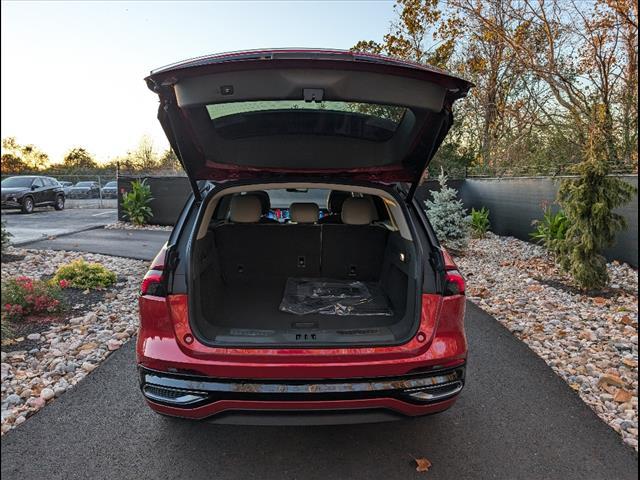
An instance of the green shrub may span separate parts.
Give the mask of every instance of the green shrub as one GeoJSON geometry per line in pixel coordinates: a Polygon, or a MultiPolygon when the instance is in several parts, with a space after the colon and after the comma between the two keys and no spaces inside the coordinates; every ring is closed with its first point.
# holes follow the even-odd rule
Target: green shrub
{"type": "Polygon", "coordinates": [[[112,285],[116,282],[116,274],[99,263],[89,263],[80,259],[59,267],[51,281],[52,284],[64,287],[69,287],[81,289],[92,289],[105,288],[112,285]]]}
{"type": "Polygon", "coordinates": [[[124,216],[132,223],[136,225],[144,225],[152,215],[152,211],[149,204],[152,200],[150,187],[146,184],[146,180],[141,181],[134,181],[131,186],[132,190],[122,195],[122,208],[124,212],[124,216]]]}
{"type": "Polygon", "coordinates": [[[479,211],[473,208],[471,210],[471,228],[474,238],[484,238],[486,234],[490,227],[489,215],[489,211],[486,207],[482,207],[479,211]]]}
{"type": "Polygon", "coordinates": [[[19,320],[29,315],[48,314],[60,312],[63,306],[60,293],[60,287],[48,282],[29,278],[25,276],[8,279],[2,286],[1,300],[2,306],[2,315],[3,323],[19,320]]]}
{"type": "Polygon", "coordinates": [[[442,170],[438,180],[441,190],[432,192],[433,200],[425,201],[427,214],[438,239],[444,246],[450,250],[460,252],[466,248],[468,242],[470,222],[470,218],[466,213],[462,201],[458,200],[456,190],[447,186],[447,177],[442,170]]]}
{"type": "Polygon", "coordinates": [[[7,248],[10,244],[10,237],[13,236],[6,228],[6,224],[3,220],[1,223],[1,230],[0,228],[1,236],[1,253],[3,254],[5,253],[7,248]]]}
{"type": "Polygon", "coordinates": [[[556,254],[559,242],[565,239],[566,234],[568,227],[568,222],[567,218],[561,209],[555,214],[548,205],[545,207],[542,220],[534,220],[535,230],[529,235],[533,240],[544,246],[546,250],[555,255],[556,254]]]}
{"type": "Polygon", "coordinates": [[[627,227],[623,216],[614,212],[614,209],[630,201],[636,190],[633,186],[619,179],[608,175],[611,161],[610,152],[607,147],[605,127],[608,120],[604,106],[599,105],[594,108],[594,115],[584,153],[584,161],[577,166],[578,179],[566,179],[561,183],[558,194],[558,202],[567,216],[567,229],[564,239],[559,241],[556,249],[558,262],[563,270],[569,273],[577,285],[584,290],[602,289],[609,281],[605,257],[601,254],[605,248],[613,244],[617,233],[627,227]]]}

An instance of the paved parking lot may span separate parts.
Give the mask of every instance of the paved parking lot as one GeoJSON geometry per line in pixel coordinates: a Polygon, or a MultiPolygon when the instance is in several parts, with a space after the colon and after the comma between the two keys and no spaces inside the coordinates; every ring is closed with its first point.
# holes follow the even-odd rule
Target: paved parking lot
{"type": "Polygon", "coordinates": [[[170,232],[166,231],[105,229],[99,228],[79,233],[30,243],[27,247],[35,249],[45,249],[75,251],[110,255],[143,260],[149,260],[153,258],[167,240],[170,232]]]}
{"type": "Polygon", "coordinates": [[[116,221],[118,211],[114,208],[66,208],[60,212],[50,208],[40,208],[31,214],[22,214],[18,211],[10,210],[2,210],[2,218],[6,223],[8,231],[14,236],[10,239],[14,245],[18,245],[43,239],[48,237],[62,235],[103,226],[116,221]]]}

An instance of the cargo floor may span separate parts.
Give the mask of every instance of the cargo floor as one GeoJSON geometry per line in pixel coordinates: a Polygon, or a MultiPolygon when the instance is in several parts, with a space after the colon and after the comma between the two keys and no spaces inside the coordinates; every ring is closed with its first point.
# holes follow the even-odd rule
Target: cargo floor
{"type": "MultiPolygon", "coordinates": [[[[205,336],[215,336],[217,328],[242,328],[276,330],[288,330],[294,328],[333,329],[366,328],[388,326],[401,320],[403,316],[396,313],[392,315],[341,315],[313,314],[299,315],[281,311],[280,307],[285,289],[285,281],[269,281],[264,281],[222,286],[218,285],[212,293],[211,303],[204,301],[211,306],[206,309],[207,322],[203,322],[201,327],[205,336]]],[[[202,289],[202,295],[206,298],[206,289],[202,289]]]]}

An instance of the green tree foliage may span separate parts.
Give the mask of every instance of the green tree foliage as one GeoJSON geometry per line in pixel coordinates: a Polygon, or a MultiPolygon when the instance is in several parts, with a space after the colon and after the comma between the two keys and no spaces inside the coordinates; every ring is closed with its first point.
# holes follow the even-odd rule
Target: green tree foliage
{"type": "Polygon", "coordinates": [[[122,170],[134,172],[138,171],[152,171],[160,168],[160,162],[159,157],[155,150],[152,140],[147,136],[143,136],[135,149],[126,153],[123,157],[116,159],[122,170]]]}
{"type": "Polygon", "coordinates": [[[432,175],[442,167],[456,177],[465,171],[471,174],[492,176],[567,174],[581,161],[588,132],[591,111],[596,104],[604,104],[605,114],[602,137],[606,145],[611,167],[616,172],[637,172],[638,12],[635,0],[595,0],[591,2],[574,2],[567,0],[547,0],[543,2],[508,0],[396,0],[395,11],[388,33],[379,40],[365,39],[353,46],[354,51],[389,55],[447,69],[472,81],[476,86],[465,99],[456,103],[454,126],[433,161],[432,175]]]}
{"type": "Polygon", "coordinates": [[[97,168],[98,166],[92,155],[85,149],[81,147],[77,147],[70,150],[65,156],[63,160],[63,166],[68,169],[73,170],[89,170],[97,168]]]}
{"type": "Polygon", "coordinates": [[[178,171],[182,169],[182,167],[175,152],[170,148],[168,148],[160,155],[158,163],[158,167],[163,170],[171,170],[178,171]]]}
{"type": "Polygon", "coordinates": [[[28,166],[22,159],[22,158],[13,153],[2,153],[0,160],[1,170],[2,174],[19,174],[25,172],[29,170],[28,166]]]}
{"type": "Polygon", "coordinates": [[[605,132],[607,119],[605,106],[601,105],[594,110],[583,162],[576,167],[580,178],[563,180],[558,193],[558,200],[567,217],[568,225],[564,239],[559,242],[556,250],[561,267],[571,275],[578,286],[586,290],[603,288],[609,282],[605,259],[602,254],[603,249],[611,245],[615,238],[615,234],[626,227],[624,217],[614,212],[615,208],[627,203],[631,198],[636,188],[617,178],[608,176],[610,165],[610,154],[605,132]]]}
{"type": "Polygon", "coordinates": [[[468,216],[461,200],[457,199],[457,191],[447,185],[448,178],[442,171],[438,178],[440,190],[431,192],[432,200],[425,201],[426,207],[427,215],[440,242],[447,248],[453,251],[461,252],[465,250],[467,246],[470,232],[470,217],[468,216]]]}
{"type": "Polygon", "coordinates": [[[31,144],[23,145],[19,144],[14,137],[8,137],[2,140],[2,173],[18,173],[26,171],[37,171],[49,167],[49,158],[47,154],[43,152],[35,146],[31,144]],[[10,170],[10,168],[16,169],[16,172],[10,170]]]}

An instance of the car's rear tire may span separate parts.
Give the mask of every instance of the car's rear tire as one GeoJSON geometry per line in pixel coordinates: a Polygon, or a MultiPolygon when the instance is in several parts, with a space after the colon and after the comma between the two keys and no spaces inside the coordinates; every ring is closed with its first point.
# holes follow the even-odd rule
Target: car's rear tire
{"type": "Polygon", "coordinates": [[[28,196],[23,199],[22,203],[21,208],[22,213],[29,214],[33,212],[34,208],[34,202],[32,197],[28,196]]]}
{"type": "Polygon", "coordinates": [[[63,195],[59,195],[56,197],[56,201],[54,205],[55,210],[57,210],[59,211],[64,209],[65,203],[65,199],[63,195]]]}

